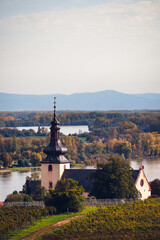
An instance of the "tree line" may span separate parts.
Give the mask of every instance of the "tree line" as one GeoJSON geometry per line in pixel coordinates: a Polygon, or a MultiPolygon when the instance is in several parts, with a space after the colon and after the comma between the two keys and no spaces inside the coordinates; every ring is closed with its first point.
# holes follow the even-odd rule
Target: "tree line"
{"type": "Polygon", "coordinates": [[[43,148],[47,145],[48,139],[49,138],[39,138],[21,137],[17,137],[13,136],[13,137],[6,138],[1,135],[0,136],[0,166],[3,166],[4,168],[15,165],[21,167],[28,166],[32,163],[32,166],[38,166],[42,160],[45,156],[43,152],[43,148]]]}
{"type": "MultiPolygon", "coordinates": [[[[90,132],[78,135],[76,134],[68,136],[61,135],[61,141],[68,149],[67,158],[71,161],[72,165],[79,164],[88,165],[95,164],[101,160],[101,161],[105,162],[108,155],[113,154],[119,155],[124,159],[136,158],[143,157],[160,156],[160,113],[153,112],[149,113],[102,113],[93,112],[89,113],[74,113],[74,117],[82,116],[86,115],[92,119],[90,122],[90,132]]],[[[0,130],[0,166],[7,167],[13,164],[16,161],[17,166],[27,166],[31,164],[35,166],[39,165],[41,161],[45,156],[43,149],[49,142],[49,134],[44,128],[39,128],[37,134],[32,130],[24,130],[20,131],[15,128],[13,129],[5,128],[0,130]]],[[[62,118],[73,120],[73,113],[62,113],[57,116],[60,122],[62,118]]],[[[33,116],[40,120],[40,115],[33,116]]]]}
{"type": "MultiPolygon", "coordinates": [[[[160,112],[64,112],[58,114],[58,118],[62,126],[63,125],[88,125],[91,130],[95,127],[94,123],[99,124],[97,126],[106,128],[107,127],[114,127],[120,124],[125,121],[129,121],[137,125],[139,129],[145,132],[155,132],[155,131],[160,133],[160,112]],[[97,122],[94,121],[97,119],[97,122]]],[[[10,113],[4,115],[4,113],[0,111],[0,127],[7,127],[30,126],[49,126],[51,121],[53,117],[53,114],[46,112],[36,112],[26,113],[24,118],[24,112],[22,112],[22,115],[16,115],[17,112],[10,113]]]]}

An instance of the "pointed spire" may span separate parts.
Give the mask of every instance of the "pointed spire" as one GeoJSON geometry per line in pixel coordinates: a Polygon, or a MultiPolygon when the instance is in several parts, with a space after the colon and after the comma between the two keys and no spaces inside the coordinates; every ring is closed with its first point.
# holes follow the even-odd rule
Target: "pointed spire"
{"type": "Polygon", "coordinates": [[[56,97],[54,97],[54,103],[53,101],[54,105],[54,109],[53,120],[51,123],[52,126],[56,126],[59,125],[59,122],[56,115],[56,97]]]}
{"type": "Polygon", "coordinates": [[[56,97],[54,97],[54,120],[56,117],[56,97]]]}
{"type": "Polygon", "coordinates": [[[67,148],[63,146],[60,140],[60,131],[59,122],[56,115],[56,97],[54,97],[54,114],[52,122],[51,120],[50,135],[50,141],[49,145],[45,148],[44,148],[43,152],[48,155],[47,156],[46,159],[44,159],[42,163],[67,163],[71,162],[69,161],[63,156],[66,152],[67,154],[67,148]]]}

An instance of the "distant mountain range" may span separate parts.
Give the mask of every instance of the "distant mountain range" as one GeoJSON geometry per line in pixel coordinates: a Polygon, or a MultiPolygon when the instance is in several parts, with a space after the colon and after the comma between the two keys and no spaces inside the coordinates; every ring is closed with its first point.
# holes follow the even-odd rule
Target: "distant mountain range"
{"type": "Polygon", "coordinates": [[[160,93],[131,94],[126,94],[112,90],[105,90],[107,91],[102,91],[90,93],[77,93],[69,95],[62,94],[44,95],[32,95],[14,94],[0,93],[0,111],[28,111],[53,110],[53,103],[54,97],[57,97],[57,111],[64,110],[69,110],[92,111],[97,111],[120,110],[160,110],[160,93]]]}

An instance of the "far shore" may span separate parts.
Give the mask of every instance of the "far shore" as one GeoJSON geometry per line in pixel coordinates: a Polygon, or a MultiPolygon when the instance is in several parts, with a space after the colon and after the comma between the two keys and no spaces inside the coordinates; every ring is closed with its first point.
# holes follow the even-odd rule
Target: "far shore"
{"type": "Polygon", "coordinates": [[[11,172],[11,170],[5,169],[0,169],[0,173],[6,173],[11,172]]]}
{"type": "Polygon", "coordinates": [[[35,171],[39,170],[40,172],[41,167],[39,166],[37,167],[15,167],[11,168],[7,169],[9,168],[5,169],[0,169],[0,173],[8,173],[14,171],[35,171]]]}

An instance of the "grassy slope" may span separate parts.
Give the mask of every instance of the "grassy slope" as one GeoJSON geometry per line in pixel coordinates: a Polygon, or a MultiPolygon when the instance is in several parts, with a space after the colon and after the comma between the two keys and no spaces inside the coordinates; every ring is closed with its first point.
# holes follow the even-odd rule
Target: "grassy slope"
{"type": "Polygon", "coordinates": [[[52,234],[45,235],[44,239],[60,239],[67,240],[65,239],[74,240],[90,240],[88,239],[97,240],[99,239],[104,240],[138,240],[156,240],[160,239],[160,199],[151,199],[143,202],[137,202],[128,204],[103,207],[97,210],[94,214],[90,213],[86,216],[71,222],[59,229],[54,230],[52,234]]]}
{"type": "Polygon", "coordinates": [[[9,239],[12,240],[17,240],[21,239],[21,238],[26,236],[35,231],[51,224],[56,223],[63,220],[68,219],[68,218],[80,215],[84,215],[91,211],[98,209],[95,207],[85,207],[85,208],[82,212],[76,213],[69,213],[58,215],[56,215],[44,217],[42,219],[35,222],[34,225],[33,225],[26,229],[24,229],[14,233],[14,235],[9,239]]]}

